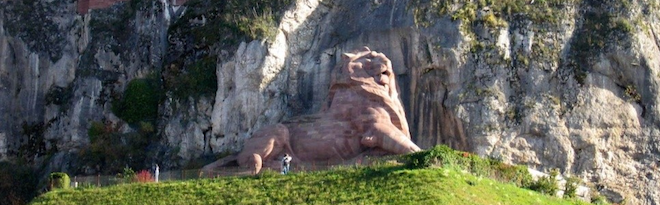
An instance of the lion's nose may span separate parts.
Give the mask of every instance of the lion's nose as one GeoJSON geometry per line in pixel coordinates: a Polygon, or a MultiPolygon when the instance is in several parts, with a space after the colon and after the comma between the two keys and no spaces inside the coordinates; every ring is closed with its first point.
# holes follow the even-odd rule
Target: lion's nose
{"type": "Polygon", "coordinates": [[[388,79],[386,75],[378,75],[376,78],[376,82],[380,85],[384,86],[388,84],[388,79]]]}

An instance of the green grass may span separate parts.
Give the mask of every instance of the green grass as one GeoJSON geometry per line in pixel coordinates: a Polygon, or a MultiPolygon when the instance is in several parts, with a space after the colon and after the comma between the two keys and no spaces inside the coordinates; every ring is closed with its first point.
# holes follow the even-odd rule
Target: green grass
{"type": "Polygon", "coordinates": [[[348,167],[316,172],[304,172],[287,175],[280,175],[273,172],[265,172],[258,176],[221,178],[141,184],[128,184],[109,187],[71,190],[57,190],[46,193],[33,200],[31,204],[583,204],[575,200],[571,201],[548,196],[529,190],[519,188],[511,183],[502,183],[491,179],[479,177],[455,168],[437,168],[409,169],[404,166],[388,164],[369,167],[348,167]]]}

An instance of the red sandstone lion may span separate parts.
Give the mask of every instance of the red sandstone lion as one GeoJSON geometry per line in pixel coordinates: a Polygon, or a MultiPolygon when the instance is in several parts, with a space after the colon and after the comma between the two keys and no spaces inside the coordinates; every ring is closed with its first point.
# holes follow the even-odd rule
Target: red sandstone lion
{"type": "Polygon", "coordinates": [[[383,152],[387,154],[404,154],[418,151],[421,149],[411,141],[409,130],[404,111],[399,99],[394,75],[390,61],[384,54],[372,51],[365,47],[353,53],[345,53],[342,57],[342,63],[335,69],[328,97],[328,105],[320,113],[292,118],[281,123],[266,127],[257,131],[245,142],[243,150],[236,155],[226,157],[204,167],[203,170],[211,171],[217,167],[226,165],[235,160],[242,167],[248,167],[256,174],[264,167],[279,169],[281,165],[279,158],[286,153],[291,154],[294,159],[293,163],[302,162],[339,162],[351,159],[366,153],[383,152]]]}

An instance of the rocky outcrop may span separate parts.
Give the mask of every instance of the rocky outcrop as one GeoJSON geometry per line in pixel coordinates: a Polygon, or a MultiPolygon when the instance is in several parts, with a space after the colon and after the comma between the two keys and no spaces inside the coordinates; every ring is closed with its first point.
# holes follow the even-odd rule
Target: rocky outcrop
{"type": "Polygon", "coordinates": [[[93,121],[107,123],[112,130],[125,134],[150,130],[127,122],[125,113],[113,113],[113,102],[123,96],[132,80],[158,76],[165,90],[153,125],[158,137],[155,156],[167,166],[181,166],[191,159],[210,154],[239,151],[250,135],[263,126],[276,123],[296,115],[315,113],[323,107],[329,90],[331,69],[340,61],[340,54],[365,45],[391,58],[414,143],[425,149],[438,143],[542,170],[557,168],[563,173],[579,176],[613,201],[640,204],[660,204],[660,194],[657,189],[660,161],[658,82],[660,72],[657,4],[645,1],[508,1],[495,5],[467,2],[449,4],[445,1],[390,0],[366,1],[337,0],[333,1],[300,0],[289,2],[277,16],[279,26],[263,20],[260,24],[225,24],[212,1],[192,1],[185,7],[175,8],[166,1],[145,1],[141,4],[122,3],[84,15],[77,15],[75,1],[43,1],[1,1],[0,5],[0,140],[0,154],[3,158],[20,155],[32,159],[58,152],[76,152],[90,144],[88,131],[93,121]],[[215,81],[199,84],[177,76],[214,76],[209,70],[215,70],[215,81]],[[186,95],[186,87],[201,91],[202,95],[186,95]],[[256,32],[247,28],[266,28],[256,32]]]}

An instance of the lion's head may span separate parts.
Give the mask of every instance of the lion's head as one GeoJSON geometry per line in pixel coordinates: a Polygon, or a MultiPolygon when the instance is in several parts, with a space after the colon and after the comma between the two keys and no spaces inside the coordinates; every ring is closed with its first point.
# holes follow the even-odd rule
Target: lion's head
{"type": "Polygon", "coordinates": [[[382,53],[371,51],[367,46],[350,53],[344,53],[342,56],[342,61],[335,69],[329,95],[329,100],[331,101],[337,89],[360,89],[371,95],[376,95],[381,97],[389,109],[391,120],[393,124],[409,137],[410,135],[408,126],[403,107],[398,95],[395,73],[393,71],[391,61],[382,53]]]}

